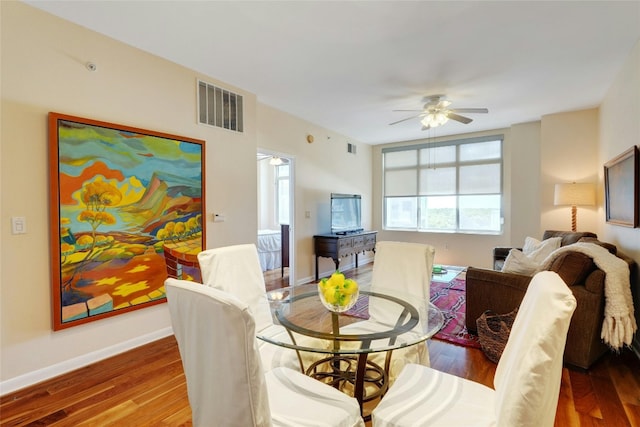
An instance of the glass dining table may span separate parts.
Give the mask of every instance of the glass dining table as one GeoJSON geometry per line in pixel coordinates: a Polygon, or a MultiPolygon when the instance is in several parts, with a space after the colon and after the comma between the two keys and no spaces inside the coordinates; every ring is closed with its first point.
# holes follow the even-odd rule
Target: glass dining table
{"type": "Polygon", "coordinates": [[[389,386],[389,373],[394,354],[424,343],[442,328],[444,318],[442,313],[434,304],[390,288],[360,289],[358,299],[354,307],[343,313],[336,313],[325,308],[321,301],[316,284],[307,284],[278,289],[267,293],[274,323],[284,327],[288,333],[276,334],[258,334],[259,339],[277,346],[291,349],[296,352],[301,371],[356,398],[366,419],[364,408],[366,403],[382,397],[389,386]]]}

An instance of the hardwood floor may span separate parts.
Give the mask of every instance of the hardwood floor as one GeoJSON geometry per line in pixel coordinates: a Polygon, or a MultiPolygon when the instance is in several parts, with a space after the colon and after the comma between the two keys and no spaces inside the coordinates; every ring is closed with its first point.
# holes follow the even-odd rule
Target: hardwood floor
{"type": "Polygon", "coordinates": [[[266,287],[268,291],[275,289],[289,286],[289,268],[286,266],[282,272],[279,268],[274,270],[268,270],[264,272],[265,282],[266,287]]]}
{"type": "MultiPolygon", "coordinates": [[[[0,400],[0,425],[8,426],[191,426],[191,413],[187,398],[186,385],[179,354],[175,339],[171,336],[28,388],[3,396],[0,400]]],[[[617,355],[611,353],[598,362],[587,373],[564,368],[555,426],[623,426],[640,427],[640,362],[631,351],[626,350],[617,355]]],[[[496,366],[486,359],[480,350],[458,346],[437,340],[430,340],[429,347],[432,367],[491,386],[496,366]]],[[[345,273],[363,283],[371,280],[371,264],[345,273]]],[[[272,282],[268,288],[281,287],[277,282],[272,282]]]]}

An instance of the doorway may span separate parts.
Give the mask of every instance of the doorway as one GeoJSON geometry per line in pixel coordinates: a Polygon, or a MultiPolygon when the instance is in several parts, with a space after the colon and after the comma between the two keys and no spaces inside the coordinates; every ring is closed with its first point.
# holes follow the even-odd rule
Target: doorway
{"type": "Polygon", "coordinates": [[[294,194],[294,156],[267,150],[259,149],[257,153],[257,182],[258,230],[257,243],[258,251],[267,289],[272,289],[294,285],[295,246],[294,231],[294,209],[295,205],[294,194]]]}

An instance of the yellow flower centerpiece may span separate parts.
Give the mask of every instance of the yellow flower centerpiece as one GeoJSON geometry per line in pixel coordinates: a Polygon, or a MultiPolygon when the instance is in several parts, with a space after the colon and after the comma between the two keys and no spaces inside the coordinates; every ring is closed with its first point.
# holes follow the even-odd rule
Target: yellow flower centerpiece
{"type": "Polygon", "coordinates": [[[318,284],[318,293],[323,304],[328,310],[339,313],[349,310],[357,301],[359,294],[359,287],[355,280],[345,278],[343,273],[336,271],[328,278],[323,278],[318,284]]]}

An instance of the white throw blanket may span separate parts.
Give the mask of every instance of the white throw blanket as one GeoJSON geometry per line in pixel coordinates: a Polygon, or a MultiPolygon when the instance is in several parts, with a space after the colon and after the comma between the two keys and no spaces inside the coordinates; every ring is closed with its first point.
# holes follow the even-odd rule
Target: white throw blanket
{"type": "Polygon", "coordinates": [[[591,257],[596,265],[606,274],[604,287],[605,295],[605,309],[601,337],[610,348],[617,351],[625,344],[630,345],[637,328],[630,285],[630,273],[628,264],[623,260],[612,254],[605,248],[597,244],[580,242],[559,248],[550,254],[543,262],[539,270],[547,270],[555,259],[561,254],[568,251],[574,251],[583,253],[591,257]]]}

